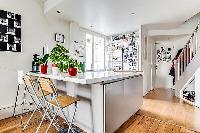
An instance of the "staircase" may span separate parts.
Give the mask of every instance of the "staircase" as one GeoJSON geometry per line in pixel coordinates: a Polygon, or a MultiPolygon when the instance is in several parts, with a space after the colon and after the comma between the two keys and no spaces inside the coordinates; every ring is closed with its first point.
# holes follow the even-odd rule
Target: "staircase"
{"type": "MultiPolygon", "coordinates": [[[[196,27],[189,40],[186,44],[184,48],[182,50],[180,54],[174,62],[175,72],[175,93],[177,97],[182,98],[183,90],[191,81],[192,79],[196,79],[195,76],[197,75],[197,71],[200,67],[200,22],[196,27]]],[[[200,78],[199,81],[200,83],[200,78]]],[[[195,82],[197,82],[196,80],[195,82]]]]}

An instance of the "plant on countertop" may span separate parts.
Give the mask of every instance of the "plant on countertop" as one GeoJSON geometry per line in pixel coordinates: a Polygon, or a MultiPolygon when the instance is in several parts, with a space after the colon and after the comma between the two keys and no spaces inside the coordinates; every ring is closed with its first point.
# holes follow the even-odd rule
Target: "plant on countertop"
{"type": "Polygon", "coordinates": [[[51,51],[50,58],[52,62],[52,63],[56,64],[61,72],[65,71],[65,69],[67,66],[66,61],[69,57],[68,52],[69,54],[69,50],[64,47],[64,46],[57,44],[56,45],[51,51]]]}
{"type": "Polygon", "coordinates": [[[39,63],[41,65],[47,65],[48,60],[49,58],[49,54],[45,54],[43,57],[39,58],[38,64],[39,63]]]}
{"type": "Polygon", "coordinates": [[[52,63],[56,64],[61,72],[67,71],[66,70],[70,67],[74,67],[79,68],[79,62],[76,60],[72,58],[67,54],[69,54],[69,50],[64,47],[64,46],[57,44],[56,45],[51,51],[50,58],[52,62],[52,63]]]}
{"type": "Polygon", "coordinates": [[[80,63],[76,60],[72,58],[69,58],[68,61],[68,69],[67,70],[69,75],[72,76],[76,76],[77,74],[77,69],[81,70],[80,69],[80,63]]]}
{"type": "Polygon", "coordinates": [[[72,58],[69,58],[68,61],[68,68],[78,68],[79,70],[80,64],[79,66],[80,63],[76,60],[72,58]]]}
{"type": "Polygon", "coordinates": [[[49,56],[49,54],[47,54],[43,55],[40,59],[39,57],[38,63],[40,64],[41,72],[42,74],[46,74],[47,72],[48,65],[47,64],[49,56]]]}

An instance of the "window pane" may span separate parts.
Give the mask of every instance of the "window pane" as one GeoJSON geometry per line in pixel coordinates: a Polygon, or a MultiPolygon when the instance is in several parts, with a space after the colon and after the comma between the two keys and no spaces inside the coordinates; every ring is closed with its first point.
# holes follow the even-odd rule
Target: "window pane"
{"type": "Polygon", "coordinates": [[[99,37],[95,36],[94,37],[94,70],[97,70],[104,69],[104,38],[99,37]]]}
{"type": "Polygon", "coordinates": [[[92,70],[92,35],[88,34],[86,34],[86,70],[92,70]]]}

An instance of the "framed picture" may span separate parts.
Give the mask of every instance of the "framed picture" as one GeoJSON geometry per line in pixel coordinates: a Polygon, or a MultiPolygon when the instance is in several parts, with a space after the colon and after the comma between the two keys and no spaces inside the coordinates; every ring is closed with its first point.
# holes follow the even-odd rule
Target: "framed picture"
{"type": "Polygon", "coordinates": [[[65,43],[65,36],[61,34],[56,33],[55,36],[55,41],[61,43],[65,43]]]}
{"type": "Polygon", "coordinates": [[[20,52],[22,51],[21,40],[21,15],[16,14],[8,11],[0,10],[0,51],[20,52]]]}

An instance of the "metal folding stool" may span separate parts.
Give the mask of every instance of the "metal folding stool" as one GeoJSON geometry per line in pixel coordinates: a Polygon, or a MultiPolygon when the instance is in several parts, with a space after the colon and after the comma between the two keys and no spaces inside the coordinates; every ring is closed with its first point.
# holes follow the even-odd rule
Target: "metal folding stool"
{"type": "MultiPolygon", "coordinates": [[[[62,115],[63,114],[65,122],[68,126],[68,133],[71,131],[74,132],[73,125],[73,121],[74,123],[75,116],[77,109],[77,104],[79,100],[80,99],[70,96],[66,95],[62,96],[58,96],[57,89],[51,80],[47,78],[38,78],[38,83],[39,87],[41,90],[46,102],[48,106],[50,106],[54,107],[55,110],[52,111],[54,111],[54,115],[53,115],[49,125],[46,131],[46,133],[47,133],[53,122],[58,115],[58,111],[61,111],[62,115]],[[73,119],[69,120],[68,119],[63,109],[70,106],[70,105],[74,104],[75,106],[72,118],[73,119]],[[53,99],[52,100],[48,100],[46,96],[44,94],[45,91],[52,93],[53,97],[53,99]]],[[[40,124],[41,125],[44,119],[44,117],[40,124]]],[[[51,108],[47,108],[45,112],[49,109],[51,108]]]]}
{"type": "MultiPolygon", "coordinates": [[[[18,73],[18,80],[17,93],[15,98],[14,109],[13,116],[17,115],[16,114],[17,103],[18,101],[19,93],[21,85],[24,85],[23,79],[22,79],[24,75],[23,71],[19,70],[18,73]]],[[[22,104],[23,103],[19,104],[22,105],[22,104]]]]}
{"type": "MultiPolygon", "coordinates": [[[[27,127],[31,120],[37,110],[39,111],[43,119],[46,115],[49,120],[51,118],[49,113],[48,112],[44,112],[46,109],[44,105],[45,101],[44,102],[43,96],[44,96],[48,97],[47,96],[51,95],[51,93],[44,91],[44,95],[38,90],[36,90],[36,87],[34,82],[31,78],[31,77],[26,75],[26,76],[23,77],[23,79],[25,86],[25,92],[24,94],[28,93],[32,100],[35,106],[35,108],[32,113],[28,120],[23,128],[24,131],[26,127],[27,127]]],[[[23,100],[24,99],[22,107],[21,124],[22,126],[22,118],[24,107],[23,108],[25,101],[26,98],[24,96],[23,100]]],[[[59,130],[57,126],[56,126],[54,122],[53,124],[57,130],[59,130]]]]}

